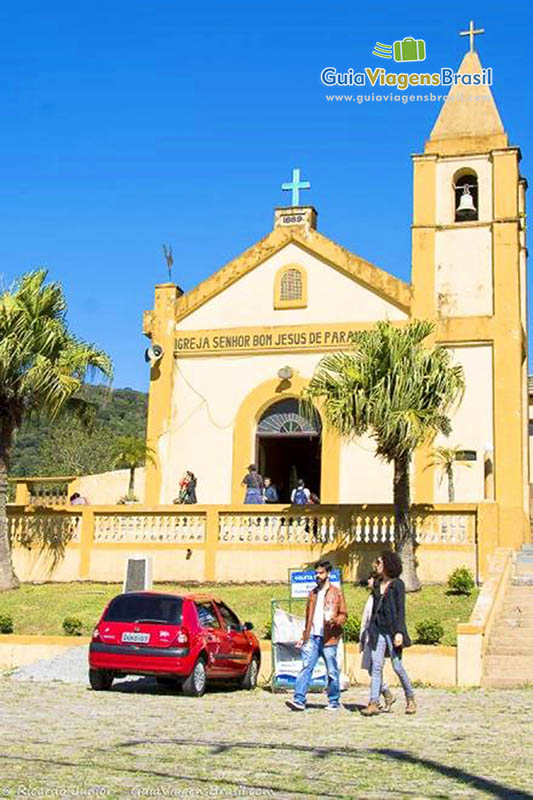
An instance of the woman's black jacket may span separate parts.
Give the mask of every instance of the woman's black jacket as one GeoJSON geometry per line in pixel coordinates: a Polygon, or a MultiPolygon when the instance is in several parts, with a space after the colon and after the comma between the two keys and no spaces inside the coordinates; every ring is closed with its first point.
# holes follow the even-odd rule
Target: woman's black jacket
{"type": "Polygon", "coordinates": [[[380,592],[380,585],[378,581],[373,589],[373,610],[369,630],[369,642],[372,649],[376,647],[380,627],[382,631],[388,633],[393,641],[396,633],[401,633],[403,637],[403,647],[410,647],[411,641],[406,627],[405,614],[405,586],[401,578],[392,579],[383,596],[380,592]],[[378,615],[381,623],[378,627],[378,615]]]}

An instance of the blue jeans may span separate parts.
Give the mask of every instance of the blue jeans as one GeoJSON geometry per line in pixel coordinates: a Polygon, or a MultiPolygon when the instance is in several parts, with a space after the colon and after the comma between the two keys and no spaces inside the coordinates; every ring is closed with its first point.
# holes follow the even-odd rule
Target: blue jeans
{"type": "Polygon", "coordinates": [[[244,500],[244,504],[263,504],[264,501],[261,489],[256,488],[247,488],[244,500]]]}
{"type": "Polygon", "coordinates": [[[328,678],[327,695],[330,706],[340,706],[340,672],[337,660],[337,644],[325,646],[323,636],[312,635],[302,648],[302,656],[303,666],[296,680],[294,692],[294,701],[305,705],[306,696],[313,672],[320,656],[324,657],[328,678]]]}
{"type": "Polygon", "coordinates": [[[372,652],[372,666],[370,696],[370,702],[378,703],[382,683],[384,662],[387,650],[388,650],[391,657],[392,666],[399,679],[404,691],[406,698],[410,698],[414,697],[414,693],[411,682],[403,665],[401,658],[393,648],[391,637],[387,634],[379,633],[376,647],[372,652]]]}

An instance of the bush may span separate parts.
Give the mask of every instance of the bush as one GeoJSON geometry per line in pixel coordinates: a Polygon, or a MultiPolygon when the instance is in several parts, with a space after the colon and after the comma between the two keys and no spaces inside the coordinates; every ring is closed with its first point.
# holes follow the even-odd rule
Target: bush
{"type": "Polygon", "coordinates": [[[265,624],[264,627],[264,639],[269,640],[271,640],[272,636],[272,620],[268,619],[265,624]]]}
{"type": "Polygon", "coordinates": [[[0,614],[0,633],[4,634],[8,634],[12,633],[14,628],[13,623],[12,617],[8,614],[0,614]]]}
{"type": "Polygon", "coordinates": [[[358,642],[360,635],[360,619],[354,616],[349,616],[344,626],[343,633],[343,640],[346,642],[358,642]]]}
{"type": "Polygon", "coordinates": [[[450,590],[458,594],[466,595],[470,595],[475,586],[475,582],[471,571],[466,567],[461,567],[454,570],[448,578],[448,586],[450,590]]]}
{"type": "Polygon", "coordinates": [[[438,644],[441,640],[444,634],[444,629],[442,624],[437,620],[428,618],[421,621],[416,625],[417,642],[421,644],[434,645],[438,644]]]}
{"type": "Polygon", "coordinates": [[[77,617],[66,617],[63,621],[62,625],[65,635],[70,636],[81,636],[83,631],[83,624],[81,620],[77,617]]]}

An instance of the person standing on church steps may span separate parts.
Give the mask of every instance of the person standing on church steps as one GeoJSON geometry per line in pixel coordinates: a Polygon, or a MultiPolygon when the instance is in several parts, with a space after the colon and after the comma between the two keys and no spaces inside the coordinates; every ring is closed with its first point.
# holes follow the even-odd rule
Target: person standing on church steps
{"type": "Polygon", "coordinates": [[[253,464],[248,465],[248,472],[244,477],[241,483],[241,485],[246,487],[246,491],[244,501],[245,504],[263,504],[264,500],[263,494],[264,484],[262,476],[257,471],[257,467],[253,464]]]}
{"type": "Polygon", "coordinates": [[[279,502],[278,493],[276,487],[272,483],[270,477],[264,477],[264,491],[263,495],[265,504],[266,503],[274,504],[279,502]]]}
{"type": "Polygon", "coordinates": [[[303,666],[296,680],[293,699],[285,702],[292,711],[306,711],[306,697],[313,671],[321,655],[326,665],[328,680],[327,692],[328,698],[327,711],[338,711],[340,707],[340,671],[337,659],[338,642],[342,635],[342,630],[347,618],[346,603],[341,589],[331,584],[329,579],[333,564],[326,560],[320,560],[315,567],[316,586],[309,594],[307,601],[304,631],[302,637],[296,644],[296,648],[302,648],[302,656],[303,666]]]}
{"type": "Polygon", "coordinates": [[[375,564],[379,579],[373,586],[373,609],[368,632],[368,639],[371,649],[372,672],[369,703],[361,712],[363,716],[372,716],[380,714],[379,699],[383,677],[383,668],[386,655],[390,656],[393,668],[400,681],[406,697],[406,714],[416,714],[416,706],[412,684],[402,662],[402,648],[412,645],[407,629],[405,619],[405,586],[400,577],[402,570],[402,563],[397,553],[387,550],[382,552],[375,564]]]}

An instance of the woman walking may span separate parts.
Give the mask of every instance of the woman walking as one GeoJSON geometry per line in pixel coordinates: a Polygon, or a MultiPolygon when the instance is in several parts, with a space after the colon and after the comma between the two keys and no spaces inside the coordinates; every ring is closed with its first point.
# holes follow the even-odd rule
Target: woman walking
{"type": "MultiPolygon", "coordinates": [[[[364,608],[360,626],[359,648],[362,655],[361,667],[368,672],[369,676],[372,677],[372,651],[369,639],[370,627],[374,603],[373,589],[379,581],[379,577],[374,563],[373,568],[367,579],[366,583],[370,593],[364,608]]],[[[386,683],[382,681],[380,693],[383,697],[384,703],[384,711],[390,711],[396,699],[393,695],[386,683]]]]}
{"type": "Polygon", "coordinates": [[[368,636],[371,652],[372,665],[370,695],[369,703],[361,712],[365,717],[380,714],[379,697],[382,684],[384,662],[386,655],[390,656],[393,668],[399,679],[406,697],[406,714],[416,714],[416,705],[412,685],[402,662],[402,649],[412,644],[405,624],[405,586],[400,577],[402,570],[402,564],[398,555],[391,551],[383,551],[375,563],[379,579],[373,587],[373,607],[368,636]]]}

